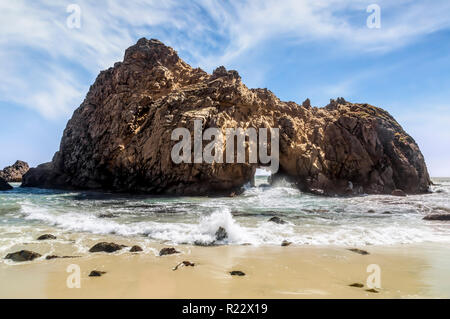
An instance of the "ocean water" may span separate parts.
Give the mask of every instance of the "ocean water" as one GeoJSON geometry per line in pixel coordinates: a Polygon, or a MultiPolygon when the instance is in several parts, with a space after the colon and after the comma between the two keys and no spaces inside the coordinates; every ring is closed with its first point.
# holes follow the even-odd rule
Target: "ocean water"
{"type": "Polygon", "coordinates": [[[135,196],[90,192],[71,192],[30,188],[20,188],[17,183],[12,191],[0,193],[0,253],[6,252],[15,245],[36,240],[37,236],[50,229],[57,236],[68,233],[89,236],[113,235],[131,238],[137,242],[150,241],[177,244],[211,243],[218,228],[224,226],[229,236],[220,244],[237,245],[243,244],[260,245],[279,245],[284,240],[301,245],[331,245],[348,246],[387,245],[432,242],[450,243],[450,222],[424,221],[423,216],[432,213],[450,213],[450,178],[434,179],[433,194],[399,197],[376,195],[342,198],[329,198],[302,193],[285,182],[271,187],[266,184],[267,177],[257,176],[255,187],[247,186],[244,194],[232,198],[135,196]],[[285,220],[286,224],[277,224],[267,221],[275,215],[285,220]]]}

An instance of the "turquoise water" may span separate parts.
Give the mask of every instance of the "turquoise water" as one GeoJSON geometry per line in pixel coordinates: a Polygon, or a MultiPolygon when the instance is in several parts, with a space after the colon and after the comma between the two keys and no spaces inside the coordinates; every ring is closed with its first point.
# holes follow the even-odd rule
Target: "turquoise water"
{"type": "Polygon", "coordinates": [[[39,232],[50,229],[55,235],[69,232],[87,235],[113,234],[118,236],[133,237],[137,242],[141,239],[178,244],[209,243],[214,240],[214,235],[218,227],[225,227],[229,236],[222,244],[279,245],[285,239],[295,244],[355,246],[400,244],[430,242],[450,242],[450,222],[432,222],[421,220],[426,214],[450,212],[450,179],[434,179],[433,194],[398,197],[380,195],[345,198],[329,198],[305,194],[285,183],[271,187],[264,186],[267,177],[257,177],[257,187],[247,187],[242,195],[231,198],[130,196],[90,192],[70,192],[29,188],[20,188],[17,183],[12,191],[0,193],[0,252],[6,251],[15,243],[34,240],[39,232]],[[267,221],[275,215],[285,220],[286,224],[277,224],[267,221]]]}

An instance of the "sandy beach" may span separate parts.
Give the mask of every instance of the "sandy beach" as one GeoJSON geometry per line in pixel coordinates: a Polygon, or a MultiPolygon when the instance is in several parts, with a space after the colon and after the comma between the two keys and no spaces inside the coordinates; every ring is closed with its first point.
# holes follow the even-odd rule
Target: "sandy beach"
{"type": "MultiPolygon", "coordinates": [[[[370,254],[363,255],[350,251],[345,247],[296,246],[278,247],[233,246],[201,247],[186,245],[173,246],[181,253],[165,256],[158,256],[159,249],[168,246],[150,242],[141,253],[130,253],[127,248],[113,254],[101,253],[81,253],[74,250],[69,242],[55,246],[54,254],[82,256],[77,258],[45,260],[45,256],[30,262],[19,263],[9,262],[0,264],[0,298],[214,298],[450,298],[450,278],[447,274],[449,264],[450,248],[440,244],[432,244],[361,247],[370,254]],[[371,274],[366,271],[369,264],[379,265],[381,270],[381,286],[377,293],[367,291],[366,279],[371,274]],[[81,288],[67,288],[67,278],[72,274],[67,272],[67,267],[72,264],[79,265],[81,273],[81,288]],[[101,277],[88,277],[92,270],[106,271],[101,277]],[[182,261],[191,261],[195,266],[181,266],[176,270],[172,269],[182,261]],[[234,270],[244,271],[245,276],[232,276],[228,273],[234,270]],[[364,288],[349,287],[354,283],[363,283],[364,288]]],[[[30,244],[12,249],[27,249],[46,254],[46,244],[30,244]]],[[[101,239],[129,246],[133,244],[131,240],[112,236],[101,239]]],[[[92,239],[93,244],[99,241],[92,239]]]]}

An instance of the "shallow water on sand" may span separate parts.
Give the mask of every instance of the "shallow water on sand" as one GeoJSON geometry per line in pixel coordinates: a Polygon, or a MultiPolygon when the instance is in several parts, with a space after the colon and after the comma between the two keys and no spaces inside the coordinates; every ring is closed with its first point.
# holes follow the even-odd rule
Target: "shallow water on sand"
{"type": "Polygon", "coordinates": [[[434,179],[433,194],[399,197],[376,195],[345,198],[329,198],[305,194],[285,183],[271,187],[264,185],[268,177],[257,177],[257,187],[247,187],[243,194],[233,198],[135,196],[88,192],[69,192],[28,188],[20,188],[16,183],[14,189],[0,194],[0,255],[18,243],[33,242],[40,233],[50,231],[56,235],[75,233],[81,236],[92,236],[106,234],[130,237],[137,241],[153,241],[177,244],[208,243],[213,241],[218,227],[224,227],[229,235],[221,244],[279,245],[284,239],[296,244],[353,246],[405,244],[431,242],[450,243],[450,222],[422,221],[425,214],[450,212],[450,178],[434,179]],[[285,220],[285,225],[267,221],[275,215],[285,220]]]}

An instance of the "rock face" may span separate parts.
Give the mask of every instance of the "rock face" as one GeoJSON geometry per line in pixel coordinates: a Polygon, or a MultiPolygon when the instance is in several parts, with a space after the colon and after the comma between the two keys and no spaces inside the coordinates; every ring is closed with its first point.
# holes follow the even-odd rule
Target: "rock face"
{"type": "Polygon", "coordinates": [[[29,165],[25,162],[18,160],[11,166],[6,167],[1,171],[0,172],[0,178],[2,178],[8,182],[20,182],[22,181],[22,177],[29,169],[29,165]]]}
{"type": "Polygon", "coordinates": [[[161,194],[203,195],[214,193],[230,193],[239,191],[244,184],[251,181],[256,169],[261,163],[246,163],[176,164],[171,160],[171,149],[178,141],[171,141],[171,133],[176,128],[187,128],[193,133],[193,119],[201,119],[203,128],[220,128],[224,134],[227,127],[280,128],[280,169],[271,179],[287,178],[304,191],[333,195],[338,194],[378,193],[389,194],[397,188],[409,194],[428,192],[430,181],[424,159],[416,143],[386,111],[368,104],[350,103],[339,97],[323,108],[312,107],[308,99],[301,106],[293,102],[282,102],[268,89],[249,89],[242,83],[238,72],[219,67],[211,75],[198,68],[193,68],[180,59],[175,51],[159,41],[142,38],[133,46],[127,49],[123,61],[100,73],[80,107],[75,111],[64,132],[60,148],[50,163],[43,164],[25,174],[22,186],[73,189],[94,189],[161,194]]]}
{"type": "Polygon", "coordinates": [[[4,191],[13,189],[13,187],[9,184],[2,178],[0,176],[0,191],[4,191]]]}

